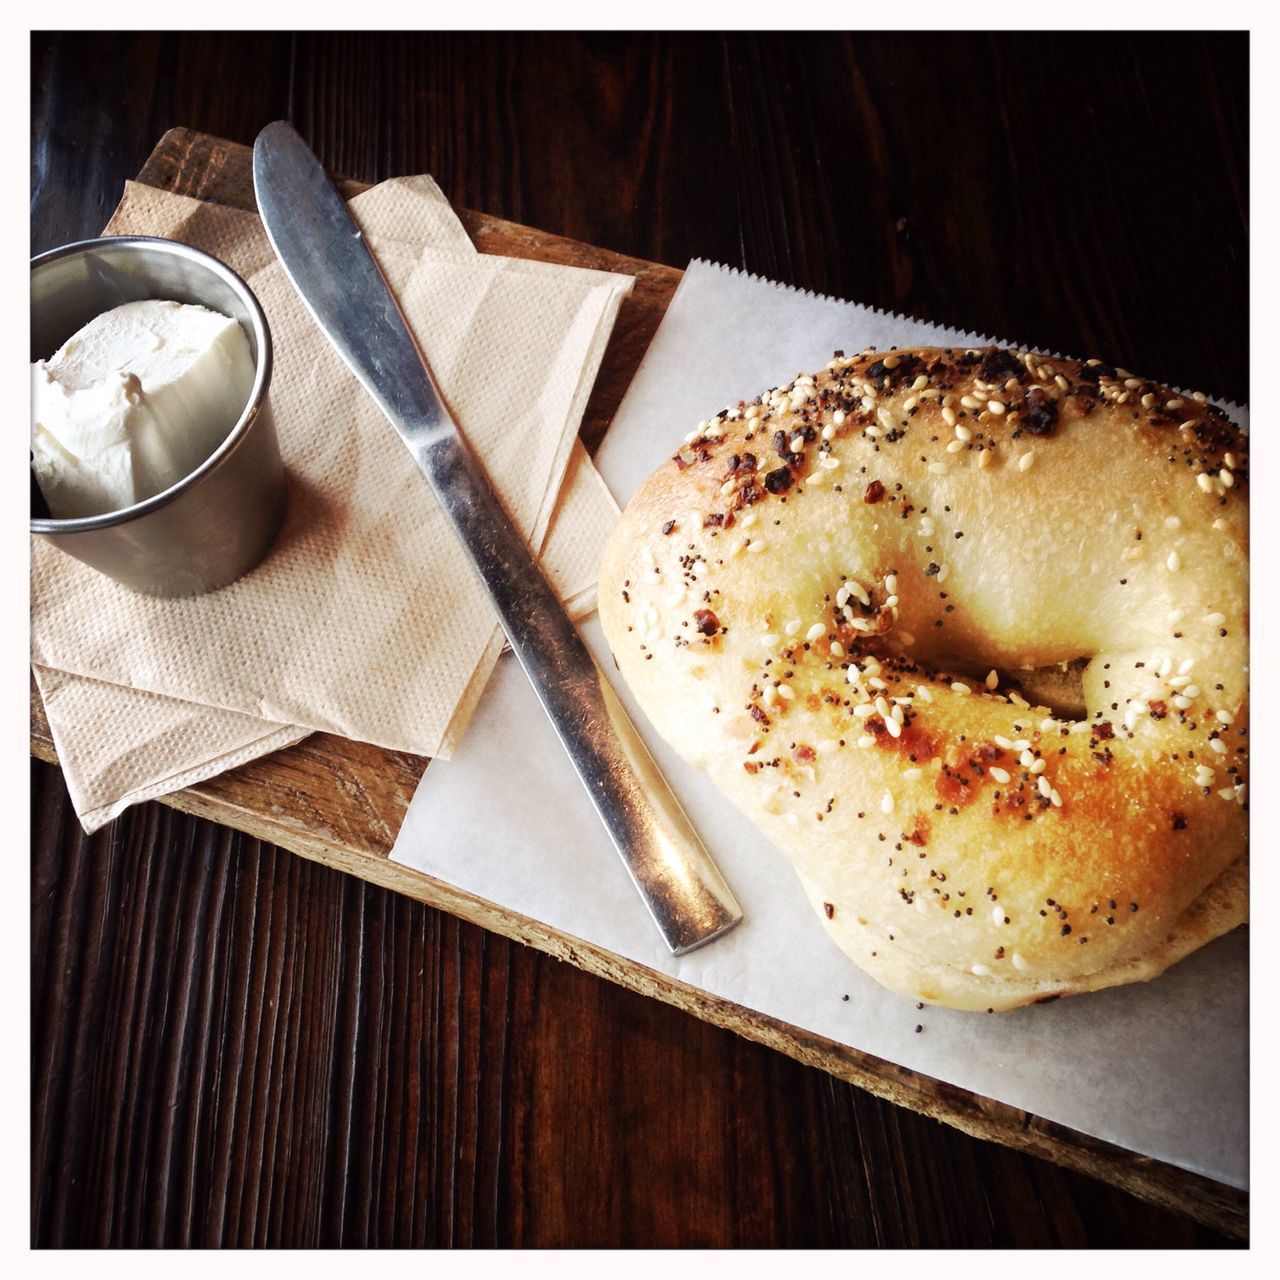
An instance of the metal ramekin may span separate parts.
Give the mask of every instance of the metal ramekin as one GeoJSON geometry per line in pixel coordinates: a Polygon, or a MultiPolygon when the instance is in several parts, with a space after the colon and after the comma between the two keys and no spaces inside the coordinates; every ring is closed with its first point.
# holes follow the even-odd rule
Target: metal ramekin
{"type": "Polygon", "coordinates": [[[153,237],[109,237],[70,244],[37,256],[31,261],[31,360],[47,358],[91,318],[127,301],[161,299],[198,304],[236,319],[245,331],[256,369],[249,401],[226,439],[202,465],[162,493],[118,511],[73,519],[52,519],[33,479],[31,532],[138,593],[169,597],[196,595],[225,586],[249,571],[264,557],[281,526],[285,505],[284,473],[268,402],[272,363],[271,337],[263,309],[244,281],[222,262],[187,245],[153,237]]]}

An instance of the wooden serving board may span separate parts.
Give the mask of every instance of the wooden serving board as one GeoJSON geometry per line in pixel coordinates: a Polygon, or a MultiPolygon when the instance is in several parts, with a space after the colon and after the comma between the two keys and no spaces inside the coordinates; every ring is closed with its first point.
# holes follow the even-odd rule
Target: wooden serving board
{"type": "MultiPolygon", "coordinates": [[[[164,804],[213,820],[436,907],[785,1053],[877,1095],[976,1135],[1085,1172],[1242,1239],[1248,1231],[1248,1194],[1087,1136],[1013,1107],[957,1088],[729,1002],[390,861],[388,855],[428,759],[319,733],[297,745],[164,798],[164,804]]],[[[635,276],[635,287],[622,306],[580,433],[590,449],[598,445],[683,274],[676,268],[632,258],[464,209],[459,216],[480,251],[620,272],[635,276]]],[[[253,210],[250,148],[182,128],[166,132],[138,175],[138,182],[231,207],[253,210]]],[[[31,753],[53,763],[57,758],[38,693],[31,684],[31,753]]],[[[343,190],[355,195],[364,185],[347,182],[343,190]]]]}

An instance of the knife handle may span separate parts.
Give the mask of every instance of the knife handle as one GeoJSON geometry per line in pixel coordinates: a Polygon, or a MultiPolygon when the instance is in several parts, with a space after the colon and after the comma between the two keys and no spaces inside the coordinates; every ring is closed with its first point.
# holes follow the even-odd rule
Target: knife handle
{"type": "Polygon", "coordinates": [[[442,436],[423,431],[413,452],[459,534],[515,654],[539,697],[625,866],[672,953],[687,953],[732,928],[742,918],[740,907],[605,676],[595,662],[465,442],[455,431],[442,436]]]}

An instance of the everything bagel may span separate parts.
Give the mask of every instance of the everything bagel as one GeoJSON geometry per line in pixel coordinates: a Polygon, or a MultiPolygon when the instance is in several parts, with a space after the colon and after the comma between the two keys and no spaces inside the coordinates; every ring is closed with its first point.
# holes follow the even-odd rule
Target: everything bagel
{"type": "Polygon", "coordinates": [[[1247,918],[1248,440],[1217,407],[1105,365],[1002,350],[919,349],[845,358],[702,422],[630,502],[607,548],[600,575],[600,617],[620,670],[657,729],[689,763],[699,768],[790,857],[820,918],[844,952],[879,981],[911,998],[956,1008],[994,1010],[1147,978],[1247,918]]]}

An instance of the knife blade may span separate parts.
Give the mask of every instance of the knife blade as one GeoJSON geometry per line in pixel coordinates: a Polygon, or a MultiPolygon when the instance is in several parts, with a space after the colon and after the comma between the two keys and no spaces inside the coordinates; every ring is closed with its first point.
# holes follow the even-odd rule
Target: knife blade
{"type": "Polygon", "coordinates": [[[621,858],[671,952],[681,955],[725,933],[741,920],[741,909],[608,682],[596,665],[460,432],[380,268],[335,186],[297,132],[283,120],[266,126],[253,146],[254,187],[261,218],[277,257],[322,331],[395,428],[431,487],[466,552],[516,656],[539,697],[621,858]]]}

